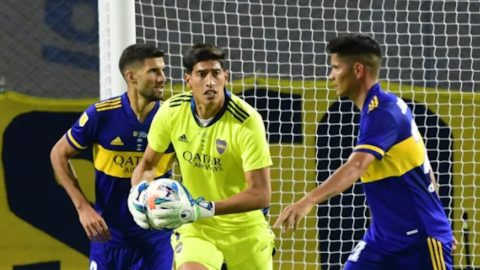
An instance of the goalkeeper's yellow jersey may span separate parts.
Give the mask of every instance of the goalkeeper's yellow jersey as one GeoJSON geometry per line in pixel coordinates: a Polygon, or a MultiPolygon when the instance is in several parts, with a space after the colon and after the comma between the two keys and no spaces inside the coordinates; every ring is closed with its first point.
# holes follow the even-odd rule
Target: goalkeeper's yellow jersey
{"type": "MultiPolygon", "coordinates": [[[[183,183],[194,198],[203,197],[209,201],[217,201],[226,199],[246,189],[247,185],[245,177],[245,172],[267,167],[272,165],[269,148],[266,138],[265,129],[261,115],[247,103],[225,89],[225,103],[221,110],[205,128],[196,118],[196,109],[192,91],[174,96],[165,102],[160,108],[153,120],[148,135],[148,142],[150,147],[157,152],[165,152],[172,142],[176,153],[181,172],[183,183]]],[[[196,221],[195,224],[203,224],[220,228],[224,230],[237,230],[247,228],[262,223],[267,223],[261,209],[250,212],[220,216],[196,221]]]]}

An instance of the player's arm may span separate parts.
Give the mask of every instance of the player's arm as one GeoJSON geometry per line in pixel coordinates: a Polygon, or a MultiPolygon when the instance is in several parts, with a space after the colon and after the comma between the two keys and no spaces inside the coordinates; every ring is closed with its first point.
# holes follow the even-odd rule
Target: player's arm
{"type": "Polygon", "coordinates": [[[148,134],[148,144],[141,160],[132,175],[131,182],[132,186],[136,186],[143,181],[146,180],[150,181],[154,179],[155,175],[155,170],[165,152],[169,151],[171,145],[170,134],[170,126],[169,103],[167,100],[159,109],[153,119],[148,134]]]}
{"type": "MultiPolygon", "coordinates": [[[[430,168],[429,173],[429,175],[431,179],[433,185],[438,197],[440,197],[439,192],[439,187],[438,185],[432,168],[430,168]]],[[[453,237],[452,251],[455,251],[457,247],[458,243],[457,238],[456,240],[455,236],[451,236],[453,237]]]]}
{"type": "Polygon", "coordinates": [[[439,187],[438,185],[432,169],[430,168],[429,174],[434,187],[437,194],[439,197],[439,187]]]}
{"type": "Polygon", "coordinates": [[[270,170],[269,166],[264,168],[258,169],[246,172],[245,177],[249,187],[245,190],[225,200],[215,202],[215,215],[221,215],[246,212],[264,208],[269,206],[271,195],[270,174],[270,170]]]}
{"type": "Polygon", "coordinates": [[[50,157],[53,168],[60,182],[71,199],[79,215],[80,221],[87,235],[91,241],[103,242],[111,239],[111,234],[104,220],[92,207],[82,191],[77,178],[71,165],[70,160],[72,158],[88,145],[92,136],[94,120],[89,121],[86,116],[89,111],[87,110],[80,119],[55,145],[52,149],[50,157]]]}
{"type": "MultiPolygon", "coordinates": [[[[175,229],[186,223],[194,222],[199,219],[210,218],[214,216],[246,212],[261,209],[269,206],[271,194],[270,181],[270,167],[263,167],[259,169],[253,169],[245,172],[246,180],[248,184],[248,188],[241,192],[225,200],[213,202],[205,201],[203,197],[194,200],[185,187],[181,186],[180,195],[180,201],[176,202],[168,202],[162,203],[162,209],[158,209],[151,211],[151,218],[156,227],[161,228],[175,229]]],[[[269,154],[268,159],[266,164],[269,166],[269,154]]],[[[266,153],[270,153],[267,148],[266,153]]]]}
{"type": "Polygon", "coordinates": [[[164,153],[162,152],[158,152],[154,150],[148,145],[147,146],[142,159],[137,166],[133,172],[131,181],[132,187],[137,185],[144,180],[150,182],[155,178],[155,172],[160,160],[164,153]]]}
{"type": "Polygon", "coordinates": [[[270,206],[271,190],[270,167],[272,164],[268,142],[267,143],[265,129],[262,118],[259,114],[252,114],[243,124],[242,128],[239,132],[238,137],[238,142],[246,181],[248,185],[247,189],[225,200],[215,202],[215,215],[219,215],[239,213],[261,209],[270,206]]]}
{"type": "Polygon", "coordinates": [[[145,229],[147,229],[151,227],[145,212],[145,196],[141,196],[143,195],[148,186],[147,182],[154,179],[156,168],[165,152],[168,150],[171,143],[170,138],[170,128],[169,123],[170,119],[168,109],[168,102],[165,102],[160,108],[152,121],[148,135],[148,144],[141,160],[135,169],[132,175],[131,182],[132,188],[127,202],[129,211],[137,225],[145,229]]]}
{"type": "Polygon", "coordinates": [[[369,153],[359,152],[353,152],[350,156],[347,162],[339,168],[325,181],[319,186],[307,195],[304,199],[311,203],[318,204],[323,202],[341,193],[355,183],[363,174],[370,165],[375,160],[375,156],[369,153]]]}
{"type": "Polygon", "coordinates": [[[50,157],[53,168],[60,182],[70,197],[74,204],[75,208],[79,211],[90,205],[80,188],[78,180],[76,176],[70,163],[70,159],[79,153],[79,152],[69,145],[65,136],[62,137],[55,145],[52,149],[50,157]]]}
{"type": "Polygon", "coordinates": [[[274,226],[276,227],[285,222],[284,232],[288,231],[289,228],[293,223],[294,231],[298,228],[299,223],[303,217],[307,215],[316,204],[324,201],[342,192],[353,184],[356,180],[360,178],[374,160],[377,159],[381,160],[386,151],[395,143],[398,135],[398,130],[395,119],[388,111],[383,111],[380,108],[368,113],[362,121],[360,128],[360,136],[357,143],[357,146],[349,158],[347,162],[338,169],[323,183],[299,201],[285,208],[277,220],[274,226]]]}
{"type": "Polygon", "coordinates": [[[293,224],[293,229],[295,232],[301,219],[308,214],[315,205],[323,202],[341,193],[355,183],[363,174],[375,159],[375,156],[369,153],[359,152],[353,152],[350,156],[347,162],[339,168],[325,181],[319,186],[309,193],[298,202],[285,208],[273,227],[277,227],[283,223],[285,223],[284,232],[287,232],[291,225],[293,224]]]}
{"type": "Polygon", "coordinates": [[[148,183],[154,179],[156,168],[164,152],[158,152],[154,150],[148,145],[147,146],[144,155],[132,174],[131,182],[132,186],[127,202],[128,208],[136,224],[142,228],[147,229],[151,228],[144,207],[146,203],[144,193],[148,187],[148,183]]]}

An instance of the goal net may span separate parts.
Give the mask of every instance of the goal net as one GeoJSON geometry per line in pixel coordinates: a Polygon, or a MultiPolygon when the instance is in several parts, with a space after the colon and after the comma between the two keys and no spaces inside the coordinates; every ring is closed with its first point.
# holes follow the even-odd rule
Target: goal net
{"type": "MultiPolygon", "coordinates": [[[[351,102],[337,99],[328,80],[329,59],[325,49],[328,40],[342,33],[359,32],[371,34],[382,46],[385,55],[380,77],[383,87],[401,96],[413,110],[416,122],[426,142],[429,157],[440,185],[440,196],[457,238],[460,244],[454,254],[455,269],[480,266],[480,236],[480,216],[476,211],[480,208],[479,167],[480,133],[475,131],[480,125],[479,95],[474,91],[480,89],[480,3],[476,1],[446,1],[330,0],[316,1],[298,0],[240,1],[136,0],[135,4],[136,42],[154,44],[166,51],[167,75],[170,81],[170,94],[184,91],[182,55],[193,44],[199,42],[213,43],[225,49],[229,60],[227,67],[231,72],[229,88],[252,104],[263,116],[267,130],[274,164],[272,170],[272,201],[268,219],[272,225],[282,209],[289,204],[298,200],[324,180],[347,159],[353,148],[358,130],[359,114],[351,102]],[[461,216],[469,216],[465,223],[461,216]]],[[[309,215],[295,234],[283,234],[275,229],[277,253],[274,258],[274,269],[341,269],[349,254],[370,224],[370,214],[366,205],[361,183],[357,182],[351,189],[320,205],[309,215]]]]}

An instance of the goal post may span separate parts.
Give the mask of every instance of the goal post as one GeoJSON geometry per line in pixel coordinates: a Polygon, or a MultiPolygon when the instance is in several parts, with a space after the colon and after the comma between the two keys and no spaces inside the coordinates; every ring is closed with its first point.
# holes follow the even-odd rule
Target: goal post
{"type": "Polygon", "coordinates": [[[127,91],[127,87],[119,68],[119,59],[124,49],[128,46],[136,42],[135,7],[135,0],[98,0],[99,39],[100,95],[101,100],[122,94],[127,91]]]}

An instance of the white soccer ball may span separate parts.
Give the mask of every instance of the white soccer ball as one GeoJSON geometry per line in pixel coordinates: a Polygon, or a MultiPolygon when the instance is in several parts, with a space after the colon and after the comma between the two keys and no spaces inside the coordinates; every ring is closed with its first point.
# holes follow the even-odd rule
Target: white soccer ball
{"type": "Polygon", "coordinates": [[[155,180],[146,188],[144,196],[144,205],[148,219],[148,221],[152,228],[169,230],[177,228],[183,225],[183,224],[193,222],[195,219],[195,209],[193,206],[197,203],[191,196],[186,188],[180,183],[174,180],[164,178],[162,179],[155,180]]]}
{"type": "Polygon", "coordinates": [[[168,202],[180,201],[179,192],[179,188],[180,184],[177,181],[165,178],[161,178],[151,182],[146,190],[146,204],[147,214],[150,223],[152,222],[151,215],[151,211],[157,209],[162,209],[161,203],[168,202]]]}

